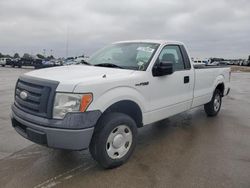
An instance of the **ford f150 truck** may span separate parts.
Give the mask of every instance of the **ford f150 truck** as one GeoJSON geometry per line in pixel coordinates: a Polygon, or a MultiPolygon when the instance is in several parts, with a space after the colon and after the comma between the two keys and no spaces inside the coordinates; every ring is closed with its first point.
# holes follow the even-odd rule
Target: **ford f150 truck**
{"type": "Polygon", "coordinates": [[[141,40],[139,41],[125,41],[112,44],[95,53],[84,65],[76,65],[52,68],[32,71],[20,76],[16,84],[14,104],[12,106],[12,124],[16,131],[24,137],[32,141],[49,147],[73,150],[81,150],[89,148],[92,157],[104,168],[113,168],[126,162],[133,152],[137,141],[137,129],[144,126],[204,104],[205,111],[208,116],[216,116],[220,110],[223,96],[228,95],[230,88],[230,68],[217,66],[204,67],[194,67],[183,43],[170,41],[141,40]]]}

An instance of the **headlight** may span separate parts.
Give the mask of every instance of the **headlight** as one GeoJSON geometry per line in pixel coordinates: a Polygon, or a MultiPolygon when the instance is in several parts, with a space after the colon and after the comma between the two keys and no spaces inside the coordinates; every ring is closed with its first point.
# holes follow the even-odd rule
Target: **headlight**
{"type": "Polygon", "coordinates": [[[57,93],[55,99],[53,111],[53,118],[58,119],[63,119],[68,112],[82,112],[86,111],[86,110],[92,101],[92,94],[77,94],[61,93],[57,93]]]}

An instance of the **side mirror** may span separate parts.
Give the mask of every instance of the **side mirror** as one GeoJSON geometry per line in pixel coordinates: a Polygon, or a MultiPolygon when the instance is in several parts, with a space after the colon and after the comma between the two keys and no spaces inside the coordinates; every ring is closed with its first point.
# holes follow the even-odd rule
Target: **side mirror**
{"type": "Polygon", "coordinates": [[[160,63],[155,64],[153,68],[153,76],[155,77],[160,76],[169,75],[173,73],[173,64],[171,63],[160,62],[160,63]]]}

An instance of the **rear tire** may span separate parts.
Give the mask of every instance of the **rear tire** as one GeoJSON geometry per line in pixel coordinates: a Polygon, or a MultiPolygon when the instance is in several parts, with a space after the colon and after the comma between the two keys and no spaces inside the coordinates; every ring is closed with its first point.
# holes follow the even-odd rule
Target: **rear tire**
{"type": "Polygon", "coordinates": [[[90,152],[93,158],[104,168],[114,168],[119,166],[125,163],[129,159],[133,152],[136,146],[137,140],[137,127],[135,121],[129,116],[125,114],[119,113],[108,113],[102,117],[98,122],[95,129],[90,145],[90,152]]]}
{"type": "Polygon", "coordinates": [[[205,113],[206,111],[207,116],[216,116],[219,112],[221,107],[222,101],[222,94],[220,90],[216,89],[213,95],[212,100],[208,103],[204,105],[205,113]]]}

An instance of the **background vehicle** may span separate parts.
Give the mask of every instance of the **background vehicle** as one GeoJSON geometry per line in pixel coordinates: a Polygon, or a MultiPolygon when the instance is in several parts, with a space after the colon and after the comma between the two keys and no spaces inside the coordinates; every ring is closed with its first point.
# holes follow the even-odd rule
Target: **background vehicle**
{"type": "Polygon", "coordinates": [[[222,65],[234,65],[229,61],[220,61],[219,64],[222,65]]]}
{"type": "Polygon", "coordinates": [[[7,65],[8,65],[9,61],[10,63],[10,58],[0,58],[0,65],[3,67],[7,65]]]}
{"type": "Polygon", "coordinates": [[[11,66],[12,59],[10,58],[6,58],[6,65],[11,66]]]}
{"type": "Polygon", "coordinates": [[[244,60],[242,59],[240,60],[239,61],[239,66],[243,66],[243,64],[244,60]]]}
{"type": "Polygon", "coordinates": [[[63,60],[58,59],[56,60],[55,58],[54,62],[54,66],[62,66],[63,64],[63,60]]]}
{"type": "Polygon", "coordinates": [[[41,59],[36,56],[35,56],[25,53],[22,58],[18,58],[14,61],[12,63],[12,67],[16,67],[21,68],[23,66],[29,66],[36,67],[37,64],[41,63],[42,59],[41,59]]]}
{"type": "Polygon", "coordinates": [[[12,124],[18,133],[34,142],[45,145],[49,147],[74,150],[81,150],[89,147],[92,156],[103,168],[113,168],[126,162],[132,154],[135,148],[137,140],[137,128],[150,124],[198,106],[203,105],[207,116],[216,116],[220,110],[223,96],[228,95],[230,88],[230,68],[226,66],[206,66],[194,68],[183,43],[170,41],[137,40],[139,41],[128,41],[115,43],[101,50],[89,59],[88,65],[67,66],[31,71],[20,77],[17,82],[15,92],[15,101],[12,107],[12,124]]]}
{"type": "Polygon", "coordinates": [[[250,56],[249,56],[247,61],[244,62],[244,65],[249,66],[250,66],[250,56]]]}
{"type": "Polygon", "coordinates": [[[20,59],[18,63],[19,63],[18,67],[21,68],[23,66],[34,66],[35,64],[35,59],[31,57],[29,58],[24,58],[24,57],[20,59]]]}
{"type": "Polygon", "coordinates": [[[11,65],[14,69],[14,67],[19,67],[20,69],[22,65],[21,58],[14,58],[13,60],[12,58],[11,65]]]}
{"type": "Polygon", "coordinates": [[[64,63],[64,65],[78,65],[82,63],[78,61],[77,61],[74,59],[68,59],[70,60],[66,60],[64,63]]]}
{"type": "Polygon", "coordinates": [[[55,66],[55,61],[53,60],[39,60],[37,59],[34,64],[35,69],[44,68],[52,67],[55,66]]]}
{"type": "Polygon", "coordinates": [[[224,62],[226,61],[222,58],[209,58],[208,63],[208,65],[218,65],[222,64],[223,65],[227,65],[227,62],[224,62]]]}
{"type": "Polygon", "coordinates": [[[209,59],[201,58],[203,59],[199,58],[192,58],[193,62],[196,63],[201,63],[207,65],[209,64],[209,59]]]}

